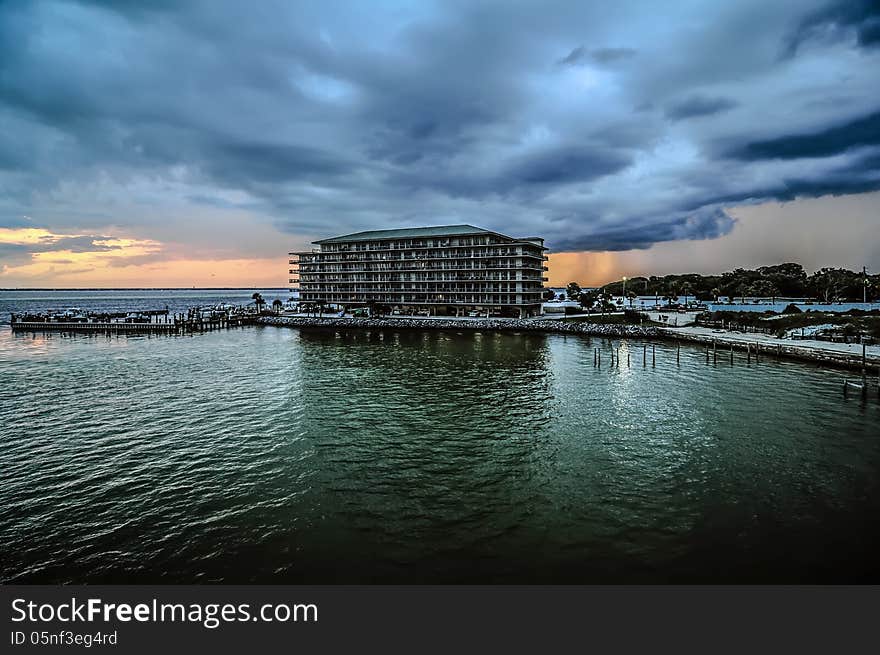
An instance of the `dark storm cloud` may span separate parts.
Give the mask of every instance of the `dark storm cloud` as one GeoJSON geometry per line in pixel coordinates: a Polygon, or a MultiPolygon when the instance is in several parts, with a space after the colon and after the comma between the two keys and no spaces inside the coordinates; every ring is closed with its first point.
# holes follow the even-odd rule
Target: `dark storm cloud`
{"type": "Polygon", "coordinates": [[[548,152],[533,154],[511,167],[501,179],[504,186],[510,189],[522,184],[531,185],[547,185],[589,181],[618,171],[624,168],[631,162],[631,158],[622,153],[593,146],[565,147],[548,152]]]}
{"type": "MultiPolygon", "coordinates": [[[[601,233],[606,250],[619,251],[634,249],[645,249],[658,242],[685,239],[709,239],[716,238],[728,233],[734,226],[735,220],[722,209],[716,207],[706,209],[702,208],[674,216],[654,216],[651,222],[654,231],[650,234],[633,231],[630,226],[624,225],[614,226],[603,229],[601,233]]],[[[587,234],[561,239],[556,249],[562,251],[591,250],[595,235],[587,234]]]]}
{"type": "Polygon", "coordinates": [[[666,116],[673,120],[680,120],[697,117],[709,116],[727,111],[737,106],[737,102],[729,98],[717,97],[693,96],[677,102],[668,107],[665,112],[666,116]]]}
{"type": "Polygon", "coordinates": [[[211,155],[204,164],[205,169],[215,179],[241,183],[240,177],[245,170],[248,178],[273,183],[295,180],[315,180],[344,175],[352,170],[351,165],[321,149],[285,144],[243,142],[237,143],[218,144],[211,149],[211,155]]]}
{"type": "Polygon", "coordinates": [[[636,55],[636,50],[631,48],[600,48],[588,51],[585,46],[577,46],[570,51],[569,54],[557,61],[557,64],[561,66],[572,65],[579,65],[592,62],[606,64],[630,58],[636,55]]]}
{"type": "Polygon", "coordinates": [[[787,46],[787,54],[792,55],[805,43],[812,40],[827,41],[839,40],[852,35],[860,46],[867,48],[880,47],[880,3],[875,0],[836,0],[816,11],[811,13],[802,19],[789,38],[787,46]]]}
{"type": "Polygon", "coordinates": [[[731,153],[734,157],[746,160],[779,158],[784,159],[832,156],[854,148],[880,144],[880,112],[875,112],[849,122],[810,133],[788,135],[762,141],[751,142],[731,153]]]}
{"type": "Polygon", "coordinates": [[[876,90],[880,84],[880,49],[871,49],[875,4],[862,2],[853,10],[815,0],[669,6],[659,15],[651,3],[518,3],[454,1],[433,5],[354,2],[341,9],[325,2],[262,2],[257,11],[243,2],[0,2],[0,225],[21,225],[20,215],[38,216],[44,227],[96,234],[106,226],[169,222],[165,206],[196,206],[203,211],[248,211],[295,235],[313,236],[419,223],[469,222],[504,231],[545,234],[552,248],[627,249],[666,240],[714,238],[732,229],[725,203],[776,200],[875,189],[877,171],[863,162],[878,143],[876,90]]]}

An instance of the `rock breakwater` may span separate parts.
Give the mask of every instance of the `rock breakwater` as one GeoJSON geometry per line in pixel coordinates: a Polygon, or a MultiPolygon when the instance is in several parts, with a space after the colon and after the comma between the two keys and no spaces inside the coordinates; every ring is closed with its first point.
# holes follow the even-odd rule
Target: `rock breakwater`
{"type": "Polygon", "coordinates": [[[256,320],[259,324],[303,328],[350,329],[378,329],[457,330],[557,333],[613,337],[658,337],[661,333],[657,328],[634,325],[614,324],[599,324],[581,321],[542,320],[538,319],[454,319],[432,318],[428,319],[408,318],[346,318],[330,317],[324,318],[277,316],[265,316],[256,320]]]}

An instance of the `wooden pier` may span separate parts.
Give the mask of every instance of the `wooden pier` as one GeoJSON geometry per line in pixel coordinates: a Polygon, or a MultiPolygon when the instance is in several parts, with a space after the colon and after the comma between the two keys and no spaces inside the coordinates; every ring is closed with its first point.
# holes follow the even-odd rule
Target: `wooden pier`
{"type": "Polygon", "coordinates": [[[50,315],[25,315],[13,314],[10,323],[11,329],[15,332],[60,332],[106,334],[159,334],[174,335],[204,332],[242,326],[254,323],[258,315],[252,312],[219,310],[203,310],[199,308],[194,308],[182,313],[170,314],[166,311],[152,311],[144,314],[148,320],[119,318],[107,320],[100,320],[104,315],[90,315],[76,320],[50,315]]]}

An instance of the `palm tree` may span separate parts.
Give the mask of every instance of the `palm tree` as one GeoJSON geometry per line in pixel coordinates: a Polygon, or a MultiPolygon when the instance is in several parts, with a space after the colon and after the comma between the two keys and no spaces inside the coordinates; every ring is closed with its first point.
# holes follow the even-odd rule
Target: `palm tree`
{"type": "Polygon", "coordinates": [[[693,286],[687,281],[682,284],[682,291],[684,295],[684,304],[687,308],[688,296],[693,286]]]}
{"type": "Polygon", "coordinates": [[[273,309],[276,313],[280,313],[281,309],[283,305],[282,301],[279,299],[275,299],[272,304],[273,309]]]}
{"type": "Polygon", "coordinates": [[[251,296],[256,306],[258,314],[261,312],[262,306],[266,304],[260,293],[256,292],[251,296]]]}
{"type": "Polygon", "coordinates": [[[580,294],[578,299],[582,307],[586,309],[588,314],[590,314],[591,310],[595,304],[597,299],[597,296],[595,292],[585,292],[580,294]]]}

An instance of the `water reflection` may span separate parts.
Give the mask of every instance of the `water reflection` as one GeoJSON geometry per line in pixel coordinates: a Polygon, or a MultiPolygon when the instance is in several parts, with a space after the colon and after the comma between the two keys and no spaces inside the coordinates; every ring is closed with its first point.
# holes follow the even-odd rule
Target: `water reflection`
{"type": "Polygon", "coordinates": [[[643,360],[643,343],[556,336],[461,332],[295,330],[250,328],[181,338],[17,337],[0,331],[0,374],[5,382],[0,427],[2,577],[3,581],[452,582],[856,581],[876,578],[877,521],[880,516],[880,404],[841,398],[837,374],[790,362],[706,364],[703,350],[683,348],[679,363],[673,345],[657,344],[657,367],[643,360]],[[620,346],[620,365],[610,367],[611,349],[620,346]],[[594,348],[602,348],[602,367],[593,366],[594,348]]]}

